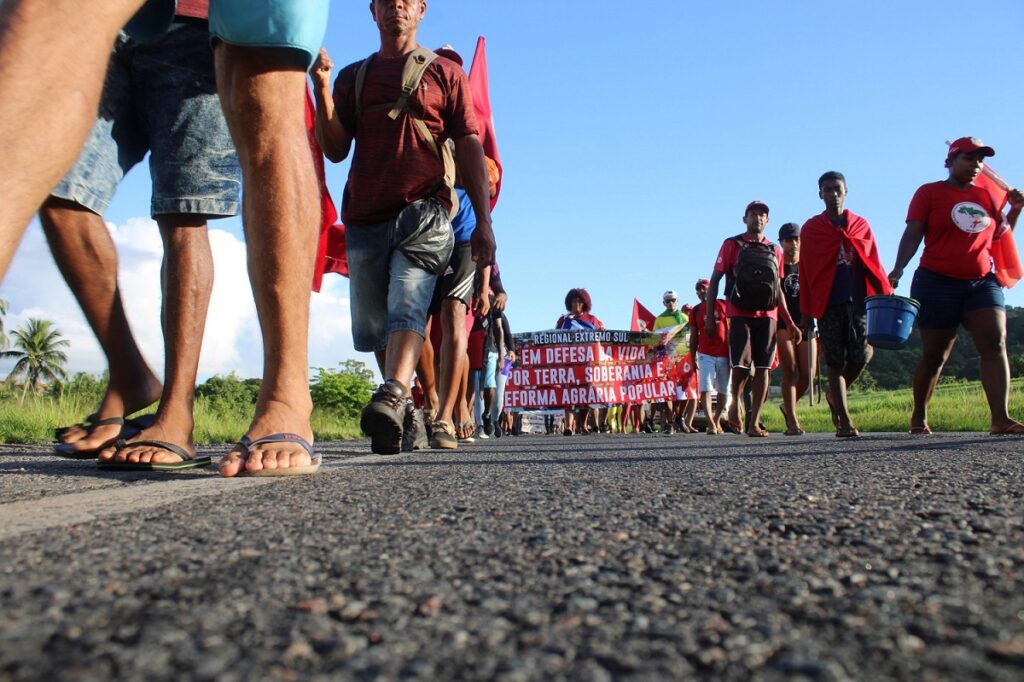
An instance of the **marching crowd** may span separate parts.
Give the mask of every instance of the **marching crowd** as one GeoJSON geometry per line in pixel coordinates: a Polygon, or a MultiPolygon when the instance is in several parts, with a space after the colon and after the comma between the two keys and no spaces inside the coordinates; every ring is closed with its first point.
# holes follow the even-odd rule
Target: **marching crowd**
{"type": "MultiPolygon", "coordinates": [[[[97,410],[79,425],[58,429],[57,455],[98,461],[101,468],[174,470],[209,464],[193,445],[193,393],[213,277],[207,220],[242,212],[250,273],[264,348],[264,372],[251,426],[219,464],[221,475],[309,475],[321,465],[309,423],[308,359],[309,287],[313,280],[322,204],[322,161],[352,160],[342,204],[355,350],[375,354],[383,379],[360,417],[374,452],[385,454],[426,447],[445,449],[513,427],[500,399],[503,379],[515,358],[490,213],[500,182],[500,165],[486,154],[461,56],[446,46],[434,52],[418,46],[417,31],[426,14],[425,1],[371,0],[370,10],[380,41],[376,53],[342,68],[332,83],[334,63],[322,46],[329,0],[113,0],[97,3],[8,0],[0,5],[0,145],[5,173],[0,179],[0,276],[33,214],[38,212],[56,261],[95,333],[110,365],[109,384],[97,410]],[[162,322],[166,350],[163,383],[146,364],[127,322],[117,282],[117,253],[101,218],[125,173],[150,153],[152,212],[164,242],[162,322]],[[308,72],[316,105],[312,136],[304,118],[308,72]],[[128,418],[160,400],[152,418],[128,418]],[[67,106],[52,106],[55,92],[67,106]]],[[[796,405],[813,369],[815,323],[828,375],[836,436],[856,436],[845,395],[872,356],[865,334],[864,297],[890,293],[923,240],[925,249],[910,292],[919,302],[923,355],[915,376],[911,433],[928,433],[927,406],[960,324],[969,330],[978,349],[994,433],[1024,433],[1008,413],[1009,376],[1002,291],[992,270],[991,245],[1017,223],[1024,195],[1012,190],[1007,215],[975,181],[992,149],[973,138],[961,138],[949,148],[947,179],[922,186],[911,203],[894,268],[885,273],[869,223],[845,208],[846,178],[826,172],[817,185],[826,210],[802,225],[783,224],[777,245],[765,236],[770,209],[756,200],[743,213],[744,232],[724,240],[710,278],[697,283],[698,304],[687,313],[671,291],[654,328],[686,325],[710,432],[743,431],[754,437],[768,436],[760,421],[776,350],[782,368],[786,434],[801,434],[796,405]]],[[[600,326],[585,290],[573,289],[557,327],[600,326]]],[[[696,395],[681,394],[663,406],[662,420],[692,431],[696,395]]],[[[565,414],[565,432],[603,427],[609,414],[565,414]]],[[[642,405],[613,408],[610,421],[640,427],[642,405]]]]}

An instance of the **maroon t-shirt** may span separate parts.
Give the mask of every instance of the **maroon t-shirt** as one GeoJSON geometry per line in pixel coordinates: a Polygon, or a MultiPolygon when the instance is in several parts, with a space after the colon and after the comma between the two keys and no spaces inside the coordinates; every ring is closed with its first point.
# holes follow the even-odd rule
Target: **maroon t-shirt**
{"type": "MultiPolygon", "coordinates": [[[[339,118],[346,130],[354,134],[355,147],[342,209],[342,222],[351,225],[365,225],[378,223],[394,218],[407,204],[434,195],[450,210],[449,192],[437,192],[444,180],[443,163],[431,141],[423,139],[409,116],[399,116],[396,121],[389,118],[387,109],[369,111],[373,106],[394,103],[401,94],[402,72],[407,57],[388,59],[375,55],[367,69],[361,95],[362,116],[356,122],[354,85],[359,63],[349,65],[338,74],[333,95],[339,118]]],[[[442,57],[432,62],[424,72],[418,90],[410,100],[410,108],[424,121],[439,144],[479,132],[466,75],[456,63],[442,57]]]]}

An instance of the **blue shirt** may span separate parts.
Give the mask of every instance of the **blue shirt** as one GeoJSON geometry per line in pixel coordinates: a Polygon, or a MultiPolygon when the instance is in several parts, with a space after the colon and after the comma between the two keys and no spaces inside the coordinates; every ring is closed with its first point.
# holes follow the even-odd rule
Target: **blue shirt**
{"type": "Polygon", "coordinates": [[[459,201],[459,207],[458,211],[451,221],[454,234],[455,244],[469,242],[477,223],[476,218],[471,202],[465,189],[460,186],[456,186],[455,191],[459,201]]]}

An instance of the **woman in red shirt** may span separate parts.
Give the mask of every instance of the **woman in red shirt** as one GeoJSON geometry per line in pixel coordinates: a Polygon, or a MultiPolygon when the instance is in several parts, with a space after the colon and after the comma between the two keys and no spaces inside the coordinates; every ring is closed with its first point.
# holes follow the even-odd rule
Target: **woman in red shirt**
{"type": "Polygon", "coordinates": [[[924,240],[924,250],[911,287],[911,296],[922,303],[917,322],[921,334],[922,354],[913,382],[914,405],[910,426],[910,434],[931,434],[927,418],[927,408],[944,365],[955,343],[958,329],[961,324],[970,332],[981,361],[981,380],[991,410],[991,434],[1024,434],[1024,425],[1012,419],[1008,412],[1010,373],[1006,349],[1006,319],[1003,293],[994,275],[990,250],[993,240],[1014,227],[1024,204],[1024,195],[1017,189],[1009,193],[1010,210],[1005,218],[987,190],[973,184],[984,166],[984,158],[996,153],[977,138],[964,137],[951,143],[945,164],[949,171],[947,180],[922,185],[912,198],[894,269],[888,276],[895,289],[906,266],[924,240]]]}

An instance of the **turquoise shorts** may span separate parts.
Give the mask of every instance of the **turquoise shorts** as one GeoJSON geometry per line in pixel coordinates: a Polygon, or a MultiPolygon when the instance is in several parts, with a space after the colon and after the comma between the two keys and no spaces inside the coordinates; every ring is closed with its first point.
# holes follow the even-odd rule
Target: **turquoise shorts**
{"type": "MultiPolygon", "coordinates": [[[[319,52],[326,30],[329,0],[210,0],[210,32],[213,37],[230,44],[244,46],[289,48],[301,51],[307,57],[307,68],[312,66],[319,52]]],[[[174,13],[177,0],[148,0],[145,4],[125,27],[126,32],[139,41],[148,42],[159,38],[167,28],[174,13]]]]}

